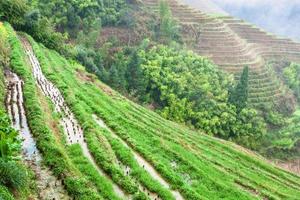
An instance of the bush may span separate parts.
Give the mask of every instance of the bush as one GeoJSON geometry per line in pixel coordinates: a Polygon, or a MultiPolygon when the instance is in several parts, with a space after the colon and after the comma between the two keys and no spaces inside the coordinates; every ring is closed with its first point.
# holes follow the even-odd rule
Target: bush
{"type": "Polygon", "coordinates": [[[2,21],[6,21],[13,25],[14,27],[18,29],[22,26],[24,25],[24,17],[27,11],[28,11],[28,6],[25,4],[27,3],[26,0],[1,0],[0,5],[0,20],[2,21]]]}
{"type": "Polygon", "coordinates": [[[3,200],[14,200],[14,198],[10,192],[8,191],[6,187],[0,185],[0,199],[3,200]]]}
{"type": "Polygon", "coordinates": [[[244,136],[256,138],[263,135],[265,127],[263,119],[258,117],[258,113],[252,110],[247,108],[248,81],[248,68],[246,67],[241,81],[229,97],[228,92],[233,83],[230,77],[218,70],[216,66],[209,60],[186,50],[181,50],[177,47],[171,47],[163,45],[158,45],[146,39],[138,48],[126,49],[115,54],[114,59],[109,70],[110,78],[107,83],[119,91],[123,92],[125,91],[130,94],[144,104],[149,104],[155,108],[163,117],[181,123],[191,125],[206,132],[226,139],[244,136]],[[254,118],[245,117],[249,115],[254,118]],[[243,100],[240,99],[243,93],[243,100]],[[243,119],[245,118],[249,119],[249,121],[243,119]]]}
{"type": "Polygon", "coordinates": [[[283,70],[283,74],[285,81],[289,87],[294,93],[298,100],[300,100],[300,80],[299,82],[300,74],[300,65],[295,63],[291,63],[290,65],[283,70]]]}
{"type": "Polygon", "coordinates": [[[0,159],[0,182],[3,186],[4,185],[12,190],[19,190],[19,191],[26,187],[28,183],[28,175],[25,168],[14,161],[6,161],[2,159],[0,159]]]}

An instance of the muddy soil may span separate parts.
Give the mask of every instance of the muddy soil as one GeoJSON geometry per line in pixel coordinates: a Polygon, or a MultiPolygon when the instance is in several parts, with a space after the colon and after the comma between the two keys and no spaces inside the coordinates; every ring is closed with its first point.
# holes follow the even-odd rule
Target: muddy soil
{"type": "MultiPolygon", "coordinates": [[[[54,105],[55,111],[59,113],[63,116],[60,122],[63,128],[66,135],[66,140],[69,145],[78,143],[81,147],[84,155],[89,159],[92,164],[97,170],[101,176],[105,176],[110,179],[98,166],[92,156],[89,150],[84,138],[83,131],[75,117],[66,103],[61,93],[57,87],[45,77],[41,69],[40,64],[38,60],[34,54],[31,46],[26,39],[22,38],[22,41],[25,51],[32,66],[33,74],[38,86],[46,97],[48,97],[54,105]]],[[[114,191],[117,195],[123,199],[130,199],[128,195],[124,193],[122,189],[117,185],[113,183],[113,187],[114,191]]]]}
{"type": "Polygon", "coordinates": [[[25,164],[32,169],[36,176],[36,180],[38,192],[37,196],[32,198],[42,200],[70,200],[60,180],[53,176],[51,171],[47,168],[41,164],[42,159],[41,155],[37,148],[36,143],[33,137],[30,132],[28,125],[24,107],[23,88],[23,81],[15,74],[7,70],[6,69],[5,74],[7,91],[6,102],[6,107],[10,118],[12,122],[12,126],[20,133],[20,137],[22,140],[22,149],[23,159],[25,164]]]}
{"type": "Polygon", "coordinates": [[[297,160],[287,161],[286,162],[280,161],[275,161],[274,163],[278,166],[293,173],[300,175],[300,159],[295,159],[297,160]]]}

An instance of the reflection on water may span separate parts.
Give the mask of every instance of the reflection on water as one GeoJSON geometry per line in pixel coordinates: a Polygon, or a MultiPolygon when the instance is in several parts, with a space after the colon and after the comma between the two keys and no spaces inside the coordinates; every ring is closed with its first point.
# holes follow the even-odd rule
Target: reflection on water
{"type": "Polygon", "coordinates": [[[66,200],[70,199],[66,193],[62,185],[62,182],[56,179],[52,174],[50,170],[42,166],[41,162],[42,158],[36,146],[36,142],[30,132],[27,121],[24,107],[23,88],[23,81],[15,74],[7,70],[6,69],[5,74],[7,90],[6,103],[8,114],[12,122],[12,126],[19,132],[22,140],[22,150],[24,162],[33,170],[36,176],[36,181],[39,192],[37,197],[33,197],[36,199],[41,199],[45,200],[47,199],[56,200],[61,199],[66,200]]]}
{"type": "Polygon", "coordinates": [[[26,158],[31,160],[34,158],[38,160],[39,161],[41,160],[40,155],[37,154],[38,151],[36,147],[36,144],[33,138],[30,133],[29,126],[28,128],[27,120],[25,115],[25,111],[23,105],[23,95],[22,91],[23,85],[23,81],[15,74],[9,71],[5,71],[7,86],[8,91],[6,103],[8,112],[10,117],[11,118],[13,123],[13,127],[21,133],[22,143],[22,148],[26,158]]]}
{"type": "MultiPolygon", "coordinates": [[[[41,69],[40,64],[38,60],[34,54],[31,46],[26,39],[22,39],[23,45],[27,55],[31,63],[33,71],[33,74],[39,87],[42,91],[44,95],[50,98],[55,107],[55,111],[62,114],[64,116],[60,122],[63,128],[66,135],[68,145],[79,143],[81,147],[84,155],[88,158],[92,165],[96,168],[98,172],[101,176],[105,176],[110,179],[98,166],[92,156],[90,152],[83,136],[83,131],[75,117],[75,116],[71,111],[67,105],[61,93],[57,87],[45,77],[41,69]]],[[[113,188],[115,193],[120,197],[124,199],[128,199],[128,197],[117,184],[113,183],[113,188]]]]}

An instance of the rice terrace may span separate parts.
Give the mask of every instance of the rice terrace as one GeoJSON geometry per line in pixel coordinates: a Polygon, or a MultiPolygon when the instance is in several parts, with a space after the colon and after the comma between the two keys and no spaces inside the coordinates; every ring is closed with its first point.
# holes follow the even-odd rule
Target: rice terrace
{"type": "Polygon", "coordinates": [[[269,27],[260,27],[256,20],[272,19],[272,13],[290,12],[285,25],[289,27],[297,23],[300,2],[283,0],[272,5],[262,4],[258,1],[230,0],[171,0],[91,0],[87,1],[31,0],[0,0],[0,200],[208,200],[226,199],[231,200],[300,200],[300,41],[292,35],[280,35],[276,32],[285,28],[275,17],[270,21],[275,33],[268,33],[269,27]],[[253,22],[242,19],[244,14],[253,18],[253,22]],[[259,19],[256,14],[262,12],[265,18],[259,19]],[[287,10],[277,8],[284,5],[287,10]]]}

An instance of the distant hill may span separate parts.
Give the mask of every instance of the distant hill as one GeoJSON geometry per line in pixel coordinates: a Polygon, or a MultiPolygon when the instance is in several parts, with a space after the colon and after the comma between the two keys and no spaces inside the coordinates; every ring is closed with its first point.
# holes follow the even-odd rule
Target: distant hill
{"type": "Polygon", "coordinates": [[[214,14],[221,14],[228,15],[228,13],[216,4],[214,2],[205,0],[182,0],[178,1],[181,2],[185,4],[190,5],[190,6],[198,9],[204,12],[214,14]]]}
{"type": "MultiPolygon", "coordinates": [[[[290,37],[297,40],[300,40],[299,31],[300,33],[300,1],[291,0],[293,1],[286,0],[272,1],[273,0],[261,1],[249,1],[239,0],[235,1],[229,0],[213,0],[214,3],[223,9],[231,15],[241,18],[269,31],[278,34],[278,35],[290,37]]],[[[193,0],[189,0],[187,1],[193,2],[193,0]]]]}

